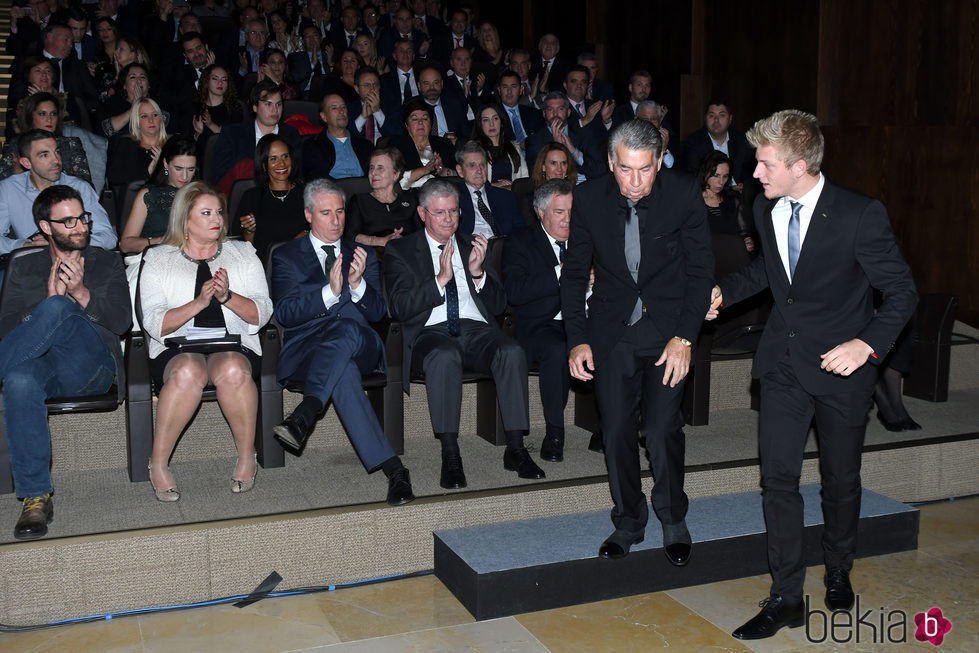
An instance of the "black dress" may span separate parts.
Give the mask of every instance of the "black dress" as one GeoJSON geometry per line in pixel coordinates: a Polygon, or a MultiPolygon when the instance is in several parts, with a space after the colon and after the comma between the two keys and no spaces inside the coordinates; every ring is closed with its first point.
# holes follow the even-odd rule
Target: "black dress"
{"type": "MultiPolygon", "coordinates": [[[[244,118],[243,114],[240,108],[230,111],[226,103],[207,107],[211,122],[222,128],[229,124],[241,122],[244,118]]],[[[205,145],[210,138],[215,138],[219,135],[205,127],[197,140],[198,161],[202,161],[205,150],[205,145]]],[[[190,135],[194,134],[193,124],[185,126],[185,133],[190,135]]],[[[199,111],[198,115],[203,112],[204,107],[198,107],[199,111]]]]}
{"type": "Polygon", "coordinates": [[[152,152],[141,147],[139,142],[132,139],[127,132],[118,134],[109,139],[108,152],[108,162],[106,170],[106,180],[111,187],[120,189],[124,195],[125,186],[134,181],[144,181],[150,178],[149,165],[152,160],[152,152]]]}
{"type": "Polygon", "coordinates": [[[407,235],[419,229],[421,225],[417,210],[418,203],[414,194],[402,191],[397,194],[394,201],[388,204],[381,202],[369,193],[356,194],[349,200],[346,210],[345,236],[353,240],[358,233],[373,236],[385,236],[391,233],[397,228],[403,228],[402,235],[407,235]]]}
{"type": "Polygon", "coordinates": [[[238,213],[230,226],[231,235],[239,235],[243,234],[240,218],[250,213],[254,213],[256,222],[252,243],[260,260],[265,266],[269,247],[276,243],[290,240],[307,230],[309,225],[305,218],[303,200],[304,185],[299,183],[282,199],[275,197],[269,189],[256,187],[248,190],[243,196],[238,213]]]}

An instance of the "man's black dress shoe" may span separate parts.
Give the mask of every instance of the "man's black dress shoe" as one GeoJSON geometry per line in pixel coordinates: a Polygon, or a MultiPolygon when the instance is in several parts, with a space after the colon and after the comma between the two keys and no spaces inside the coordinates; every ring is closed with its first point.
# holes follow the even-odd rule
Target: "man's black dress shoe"
{"type": "Polygon", "coordinates": [[[394,506],[402,505],[415,500],[411,486],[409,472],[407,468],[402,467],[393,473],[388,480],[389,486],[386,500],[389,505],[394,506]]]}
{"type": "Polygon", "coordinates": [[[442,488],[449,489],[459,489],[467,487],[467,483],[461,458],[458,454],[443,455],[442,462],[440,484],[442,488]]]}
{"type": "Polygon", "coordinates": [[[273,428],[274,437],[291,453],[298,456],[302,450],[315,425],[315,421],[308,420],[305,416],[297,411],[293,413],[281,423],[273,428]]]}
{"type": "Polygon", "coordinates": [[[599,557],[609,559],[616,559],[624,557],[628,554],[632,545],[640,543],[644,540],[644,534],[632,535],[616,531],[606,539],[601,546],[598,553],[599,557]]]}
{"type": "Polygon", "coordinates": [[[689,561],[691,550],[691,544],[687,543],[678,542],[664,546],[665,554],[671,564],[680,567],[685,566],[689,561]]]}
{"type": "Polygon", "coordinates": [[[24,540],[40,538],[47,534],[48,530],[47,525],[53,520],[53,503],[50,493],[39,497],[28,497],[23,499],[22,513],[15,526],[14,533],[15,539],[24,540]]]}
{"type": "Polygon", "coordinates": [[[750,640],[767,638],[773,636],[777,631],[786,626],[793,628],[802,626],[804,622],[804,608],[801,600],[789,605],[782,596],[772,596],[763,600],[758,604],[763,608],[757,615],[736,630],[732,634],[735,638],[743,640],[750,640]]]}
{"type": "Polygon", "coordinates": [[[824,579],[826,589],[825,600],[825,604],[828,609],[834,612],[843,611],[848,611],[852,608],[855,598],[849,578],[849,573],[846,569],[839,567],[833,569],[827,570],[824,579]]]}
{"type": "Polygon", "coordinates": [[[545,478],[545,473],[532,459],[529,453],[525,447],[521,447],[515,450],[506,449],[503,460],[504,469],[508,471],[517,471],[519,477],[526,479],[541,479],[545,478]]]}
{"type": "Polygon", "coordinates": [[[564,438],[563,433],[559,435],[552,433],[548,433],[544,438],[541,445],[540,454],[540,458],[545,461],[552,462],[559,462],[563,461],[563,456],[564,438]]]}
{"type": "Polygon", "coordinates": [[[671,564],[680,567],[684,566],[688,563],[691,552],[691,538],[684,520],[677,524],[662,524],[663,531],[664,553],[671,564]]]}
{"type": "Polygon", "coordinates": [[[597,431],[591,435],[588,447],[589,450],[598,453],[605,453],[603,438],[601,431],[597,431]]]}

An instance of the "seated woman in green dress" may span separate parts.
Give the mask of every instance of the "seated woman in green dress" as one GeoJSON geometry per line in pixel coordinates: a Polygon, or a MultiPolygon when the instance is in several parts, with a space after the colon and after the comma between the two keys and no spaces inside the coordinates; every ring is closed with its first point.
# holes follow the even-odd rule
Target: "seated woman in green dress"
{"type": "Polygon", "coordinates": [[[147,246],[160,243],[167,229],[171,207],[177,190],[195,179],[197,171],[196,145],[192,140],[180,136],[169,139],[163,148],[161,155],[163,165],[157,167],[154,175],[146,186],[140,190],[136,197],[122,233],[119,245],[122,252],[126,254],[135,254],[143,251],[147,246]]]}

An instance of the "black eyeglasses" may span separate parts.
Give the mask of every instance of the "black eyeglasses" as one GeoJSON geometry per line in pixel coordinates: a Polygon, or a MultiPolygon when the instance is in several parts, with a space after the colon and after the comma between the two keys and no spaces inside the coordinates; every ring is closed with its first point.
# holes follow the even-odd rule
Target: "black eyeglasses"
{"type": "Polygon", "coordinates": [[[66,229],[73,229],[80,220],[86,227],[92,223],[92,214],[86,211],[79,216],[69,216],[62,219],[47,219],[48,222],[62,224],[66,229]]]}

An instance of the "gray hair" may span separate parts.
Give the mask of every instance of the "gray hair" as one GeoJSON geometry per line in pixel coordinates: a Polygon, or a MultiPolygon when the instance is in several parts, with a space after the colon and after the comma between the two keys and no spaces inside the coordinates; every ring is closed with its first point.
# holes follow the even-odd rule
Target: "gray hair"
{"type": "Polygon", "coordinates": [[[582,64],[586,61],[597,61],[597,57],[594,53],[585,51],[581,53],[577,58],[577,64],[582,64]]]}
{"type": "Polygon", "coordinates": [[[335,182],[325,178],[321,178],[313,181],[306,185],[303,194],[304,209],[311,212],[315,211],[316,197],[320,194],[334,194],[339,196],[345,206],[346,198],[344,190],[335,182]]]}
{"type": "Polygon", "coordinates": [[[418,201],[421,206],[427,209],[433,199],[440,198],[454,197],[458,200],[459,196],[459,192],[455,184],[444,179],[440,178],[434,178],[427,181],[421,188],[418,195],[418,201]]]}
{"type": "Polygon", "coordinates": [[[550,92],[545,95],[542,101],[542,104],[546,104],[547,101],[556,99],[564,102],[566,106],[570,107],[570,103],[566,95],[563,91],[559,91],[555,90],[550,92]]]}
{"type": "Polygon", "coordinates": [[[535,214],[538,218],[547,211],[555,195],[570,195],[573,191],[572,185],[564,179],[556,179],[548,180],[534,191],[533,200],[533,206],[535,214]]]}
{"type": "Polygon", "coordinates": [[[657,113],[658,117],[662,118],[662,107],[659,103],[652,100],[646,100],[639,103],[636,108],[636,115],[638,115],[642,110],[647,109],[654,109],[657,113]]]}
{"type": "Polygon", "coordinates": [[[455,155],[455,160],[458,165],[463,165],[464,155],[469,154],[481,154],[488,163],[491,160],[487,151],[481,144],[474,140],[467,140],[461,148],[457,149],[455,155]]]}
{"type": "Polygon", "coordinates": [[[654,159],[658,159],[662,151],[662,138],[660,132],[652,123],[638,119],[633,119],[623,123],[613,130],[608,141],[608,155],[613,162],[618,160],[616,150],[620,145],[629,150],[645,151],[652,150],[654,154],[654,159]]]}

